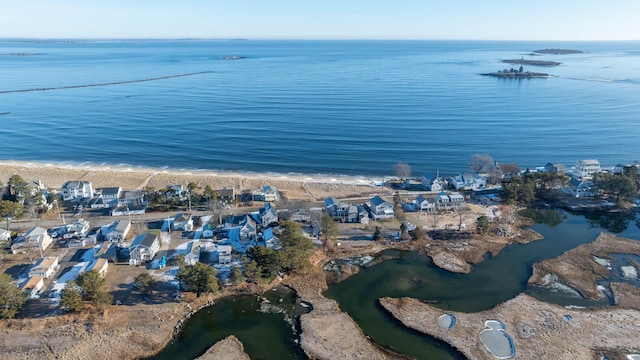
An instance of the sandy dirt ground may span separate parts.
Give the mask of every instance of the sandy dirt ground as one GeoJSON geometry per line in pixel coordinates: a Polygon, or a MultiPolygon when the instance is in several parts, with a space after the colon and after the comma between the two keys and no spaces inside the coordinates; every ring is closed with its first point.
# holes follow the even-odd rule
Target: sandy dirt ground
{"type": "Polygon", "coordinates": [[[0,162],[0,178],[5,182],[11,175],[18,174],[28,181],[40,180],[50,189],[60,189],[66,181],[81,180],[91,181],[94,189],[98,188],[119,186],[125,190],[142,189],[146,187],[163,188],[171,184],[181,184],[185,186],[192,181],[203,187],[208,185],[215,189],[232,188],[239,193],[243,190],[255,190],[267,185],[276,187],[282,196],[289,199],[318,201],[330,196],[343,197],[365,196],[371,194],[377,194],[386,190],[378,185],[382,183],[382,179],[371,179],[359,177],[318,177],[302,175],[268,174],[228,172],[181,171],[141,168],[107,167],[70,165],[57,165],[41,163],[9,162],[0,162]]]}
{"type": "Polygon", "coordinates": [[[640,312],[616,308],[584,309],[571,309],[539,301],[525,294],[522,294],[488,311],[476,313],[447,312],[456,317],[456,322],[452,329],[446,329],[439,326],[437,320],[445,311],[411,298],[383,298],[380,303],[395,317],[409,327],[448,342],[463,353],[470,359],[496,359],[482,344],[479,335],[485,328],[485,320],[497,320],[503,323],[515,347],[515,359],[601,359],[603,355],[607,355],[612,359],[623,359],[630,354],[640,354],[640,312]]]}
{"type": "Polygon", "coordinates": [[[220,359],[231,360],[250,360],[249,356],[244,352],[244,346],[237,338],[233,336],[228,337],[219,341],[210,348],[208,349],[206,353],[196,359],[199,360],[216,360],[220,359]]]}

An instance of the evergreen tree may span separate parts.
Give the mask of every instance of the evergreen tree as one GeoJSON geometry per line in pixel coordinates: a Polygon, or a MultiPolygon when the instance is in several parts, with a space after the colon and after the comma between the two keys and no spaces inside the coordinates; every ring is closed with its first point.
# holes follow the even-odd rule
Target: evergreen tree
{"type": "Polygon", "coordinates": [[[74,281],[69,281],[66,285],[61,291],[61,301],[60,305],[66,309],[71,312],[76,312],[81,310],[83,305],[82,296],[80,290],[74,281]]]}
{"type": "Polygon", "coordinates": [[[17,287],[10,275],[2,273],[0,276],[0,319],[9,319],[14,317],[19,311],[27,300],[28,298],[27,294],[17,287]]]}
{"type": "Polygon", "coordinates": [[[143,272],[134,278],[134,285],[136,286],[143,296],[149,296],[153,290],[156,285],[155,279],[147,272],[143,272]]]}

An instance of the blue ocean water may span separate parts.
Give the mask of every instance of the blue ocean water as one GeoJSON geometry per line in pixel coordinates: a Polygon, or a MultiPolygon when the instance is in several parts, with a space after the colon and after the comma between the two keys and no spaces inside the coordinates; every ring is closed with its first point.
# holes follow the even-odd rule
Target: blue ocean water
{"type": "Polygon", "coordinates": [[[596,158],[603,164],[629,163],[640,159],[640,42],[576,42],[388,41],[206,41],[194,40],[152,41],[2,41],[0,46],[0,159],[195,169],[240,170],[262,172],[391,176],[393,163],[408,162],[416,174],[427,170],[450,174],[465,170],[472,154],[487,153],[501,162],[517,162],[524,168],[558,162],[573,165],[577,159],[596,158]],[[558,77],[548,79],[506,80],[478,75],[512,66],[499,60],[519,58],[541,48],[580,49],[584,54],[538,56],[534,59],[561,61],[563,65],[552,68],[525,66],[525,70],[550,73],[558,77]],[[40,91],[14,92],[21,90],[113,83],[121,84],[40,91]],[[182,74],[191,75],[140,82],[128,82],[182,74]],[[236,60],[224,60],[229,56],[243,57],[236,60]]]}

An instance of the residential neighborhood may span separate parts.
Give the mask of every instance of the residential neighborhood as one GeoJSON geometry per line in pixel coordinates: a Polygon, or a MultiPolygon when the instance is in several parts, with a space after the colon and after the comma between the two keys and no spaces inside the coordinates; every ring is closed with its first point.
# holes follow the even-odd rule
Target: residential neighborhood
{"type": "MultiPolygon", "coordinates": [[[[59,304],[61,290],[84,273],[94,271],[111,283],[122,283],[130,269],[141,267],[155,278],[170,282],[177,293],[181,290],[176,280],[177,258],[189,267],[201,262],[214,267],[221,283],[230,284],[233,268],[243,269],[255,253],[254,248],[262,247],[272,251],[282,251],[281,225],[284,220],[300,223],[304,235],[319,247],[322,243],[321,218],[326,216],[340,226],[340,238],[372,241],[374,229],[383,229],[383,238],[392,241],[407,241],[398,223],[413,230],[417,227],[406,219],[410,216],[426,230],[465,228],[473,224],[438,222],[436,216],[464,211],[469,212],[470,205],[480,206],[484,213],[476,211],[475,216],[486,214],[490,220],[502,193],[518,179],[529,174],[551,174],[567,178],[548,186],[573,198],[598,196],[594,183],[602,173],[611,174],[623,173],[629,166],[602,167],[596,159],[577,160],[574,166],[552,163],[522,171],[517,164],[494,164],[480,172],[468,172],[446,177],[425,170],[420,177],[387,184],[387,190],[366,198],[324,198],[321,207],[311,201],[305,205],[287,203],[274,186],[266,185],[253,190],[225,188],[200,190],[195,186],[169,185],[164,189],[126,190],[116,185],[94,189],[90,181],[69,180],[59,189],[47,189],[41,181],[37,187],[51,196],[59,196],[59,200],[52,201],[41,210],[58,226],[34,226],[24,229],[17,219],[7,216],[7,229],[0,229],[0,240],[9,241],[10,254],[5,255],[5,260],[14,257],[28,261],[14,266],[10,272],[16,283],[33,302],[39,299],[52,304],[51,311],[59,304]],[[150,206],[163,211],[146,212],[150,206]],[[426,226],[423,216],[430,216],[426,226]]],[[[4,198],[20,193],[7,191],[4,198]]]]}

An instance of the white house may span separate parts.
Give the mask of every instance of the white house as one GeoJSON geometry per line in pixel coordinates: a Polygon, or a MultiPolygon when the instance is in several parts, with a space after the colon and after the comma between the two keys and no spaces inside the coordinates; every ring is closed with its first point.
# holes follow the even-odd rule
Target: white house
{"type": "Polygon", "coordinates": [[[108,188],[96,189],[97,197],[90,205],[91,208],[112,208],[118,206],[118,200],[123,190],[119,187],[106,187],[108,188]]]}
{"type": "Polygon", "coordinates": [[[584,181],[590,181],[594,179],[594,174],[598,173],[602,171],[599,161],[595,159],[588,159],[584,160],[577,160],[575,167],[576,172],[575,174],[578,179],[584,181]]]}
{"type": "Polygon", "coordinates": [[[43,278],[39,276],[33,276],[29,278],[29,279],[22,288],[22,290],[28,294],[30,298],[35,298],[37,294],[43,286],[44,284],[43,278]]]}
{"type": "Polygon", "coordinates": [[[95,271],[97,272],[104,277],[105,276],[108,269],[108,260],[104,258],[98,258],[100,259],[96,259],[88,268],[87,271],[95,271]]]}
{"type": "Polygon", "coordinates": [[[380,196],[376,196],[370,199],[370,209],[372,216],[375,220],[382,219],[392,218],[395,216],[393,206],[394,205],[384,200],[380,196]]]}
{"type": "Polygon", "coordinates": [[[422,195],[418,195],[415,201],[414,202],[414,208],[416,211],[425,212],[435,212],[436,210],[436,203],[432,200],[430,200],[426,198],[422,195]]]}
{"type": "Polygon", "coordinates": [[[46,258],[41,258],[37,260],[33,267],[29,272],[29,276],[33,277],[34,276],[38,276],[45,279],[51,277],[58,267],[59,261],[58,257],[44,257],[46,258]]]}
{"type": "Polygon", "coordinates": [[[218,263],[222,265],[223,264],[229,264],[231,261],[232,246],[230,245],[218,245],[218,263]]]}
{"type": "Polygon", "coordinates": [[[63,200],[68,201],[76,201],[93,197],[92,183],[88,181],[68,181],[63,184],[61,189],[61,193],[63,200]]]}
{"type": "Polygon", "coordinates": [[[135,239],[130,247],[130,259],[129,261],[130,265],[137,265],[149,261],[151,261],[158,251],[160,247],[160,244],[157,236],[153,234],[149,233],[145,233],[140,235],[135,239]]]}
{"type": "Polygon", "coordinates": [[[131,227],[131,221],[127,220],[117,220],[113,222],[100,228],[100,233],[102,237],[105,241],[119,243],[123,241],[129,232],[131,227]]]}
{"type": "Polygon", "coordinates": [[[278,220],[278,214],[276,210],[270,205],[272,204],[266,204],[264,208],[260,209],[259,216],[260,221],[262,226],[265,227],[277,222],[278,220]]]}
{"type": "Polygon", "coordinates": [[[486,178],[477,174],[465,173],[454,177],[450,180],[450,184],[457,190],[475,190],[482,189],[486,187],[486,178]]]}
{"type": "Polygon", "coordinates": [[[19,249],[24,248],[38,248],[43,251],[49,247],[53,241],[47,230],[41,227],[34,227],[27,231],[12,244],[11,248],[14,253],[19,249]]]}
{"type": "Polygon", "coordinates": [[[74,221],[70,224],[65,225],[65,232],[63,236],[64,239],[76,238],[80,238],[85,236],[89,230],[90,226],[90,222],[84,219],[85,218],[81,218],[74,221]]]}
{"type": "Polygon", "coordinates": [[[435,177],[432,173],[428,172],[423,172],[421,179],[421,183],[424,188],[430,191],[438,192],[443,190],[445,185],[446,185],[444,179],[440,178],[437,174],[435,177]]]}
{"type": "Polygon", "coordinates": [[[593,182],[589,181],[585,181],[572,177],[567,185],[567,189],[570,194],[576,197],[591,197],[595,194],[592,192],[593,182]]]}
{"type": "Polygon", "coordinates": [[[457,210],[466,206],[465,199],[461,194],[457,193],[452,193],[448,195],[442,191],[436,198],[436,206],[438,210],[457,210]]]}
{"type": "Polygon", "coordinates": [[[192,231],[193,229],[193,218],[191,213],[179,213],[175,215],[173,222],[173,228],[174,230],[183,231],[192,231]]]}

